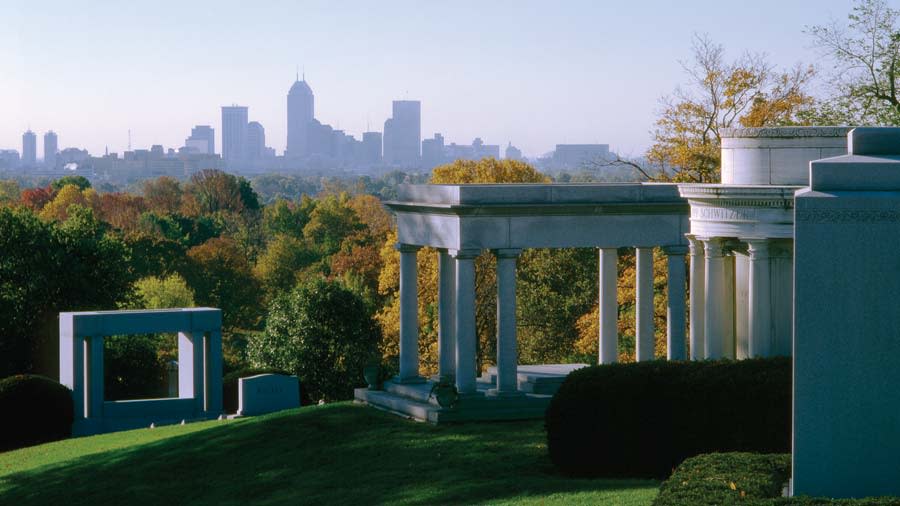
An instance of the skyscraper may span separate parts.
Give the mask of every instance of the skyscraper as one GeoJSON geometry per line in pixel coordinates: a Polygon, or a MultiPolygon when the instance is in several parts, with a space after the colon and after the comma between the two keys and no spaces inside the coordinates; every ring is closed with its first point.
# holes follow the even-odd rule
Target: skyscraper
{"type": "Polygon", "coordinates": [[[365,163],[375,165],[380,164],[382,160],[382,134],[379,132],[364,132],[362,136],[362,159],[365,163]]]}
{"type": "Polygon", "coordinates": [[[392,117],[385,121],[384,130],[384,159],[386,164],[403,167],[411,168],[420,166],[421,126],[421,101],[402,100],[404,101],[393,101],[392,117]]]}
{"type": "Polygon", "coordinates": [[[444,148],[444,137],[439,133],[435,133],[433,139],[426,139],[422,141],[422,164],[424,168],[431,168],[443,164],[445,159],[444,148]]]}
{"type": "Polygon", "coordinates": [[[264,128],[259,122],[253,121],[248,124],[247,133],[247,150],[246,154],[248,159],[258,160],[264,157],[265,149],[265,132],[264,128]]]}
{"type": "Polygon", "coordinates": [[[58,152],[58,135],[51,130],[44,134],[43,140],[44,144],[44,165],[49,168],[54,168],[56,165],[56,156],[58,152]]]}
{"type": "Polygon", "coordinates": [[[26,167],[32,167],[36,165],[36,135],[29,129],[22,135],[22,165],[26,167]]]}
{"type": "Polygon", "coordinates": [[[198,125],[192,128],[190,137],[185,140],[185,147],[186,147],[201,154],[215,154],[214,129],[207,125],[198,125]]]}
{"type": "Polygon", "coordinates": [[[296,81],[291,87],[287,96],[287,118],[288,122],[287,133],[287,143],[285,156],[292,158],[304,158],[310,154],[309,145],[309,129],[314,117],[314,95],[305,78],[301,81],[298,74],[296,81]]]}
{"type": "Polygon", "coordinates": [[[242,160],[246,158],[248,122],[248,108],[244,106],[231,105],[233,106],[222,106],[222,156],[224,160],[233,161],[242,160]]]}
{"type": "Polygon", "coordinates": [[[505,158],[513,160],[522,160],[522,153],[519,149],[514,146],[509,142],[507,147],[505,151],[505,158]]]}

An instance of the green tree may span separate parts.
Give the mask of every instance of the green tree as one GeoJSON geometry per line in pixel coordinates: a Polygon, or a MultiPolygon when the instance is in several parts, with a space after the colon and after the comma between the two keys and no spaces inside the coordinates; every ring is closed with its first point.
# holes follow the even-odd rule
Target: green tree
{"type": "Polygon", "coordinates": [[[259,300],[259,290],[256,280],[252,274],[251,266],[247,257],[241,249],[233,240],[226,238],[214,238],[187,251],[188,265],[184,274],[195,295],[196,302],[201,305],[220,308],[223,313],[223,324],[228,328],[254,328],[258,325],[260,317],[258,306],[259,300]]]}
{"type": "Polygon", "coordinates": [[[362,371],[366,363],[377,350],[380,339],[378,328],[366,309],[362,299],[339,283],[317,279],[298,285],[295,289],[276,298],[269,307],[265,332],[250,339],[248,353],[253,367],[272,367],[296,373],[312,399],[342,400],[352,398],[353,388],[363,386],[362,371]]]}
{"type": "Polygon", "coordinates": [[[148,309],[183,308],[195,307],[194,295],[184,279],[179,274],[173,274],[163,278],[153,276],[142,278],[135,283],[136,296],[141,300],[142,307],[148,309]]]}
{"type": "Polygon", "coordinates": [[[0,180],[0,205],[6,205],[15,204],[20,198],[21,191],[18,183],[14,180],[0,180]]]}
{"type": "Polygon", "coordinates": [[[900,125],[900,95],[897,90],[900,85],[900,29],[897,25],[899,11],[891,8],[884,0],[857,0],[845,23],[833,21],[826,25],[818,25],[807,28],[807,33],[812,36],[814,43],[832,63],[832,72],[829,78],[832,96],[822,101],[811,119],[829,124],[860,125],[864,124],[891,125],[900,125]]]}
{"type": "Polygon", "coordinates": [[[320,199],[311,213],[309,221],[303,228],[303,235],[311,248],[315,248],[322,256],[330,256],[339,250],[344,239],[364,229],[365,225],[360,220],[353,208],[349,205],[350,197],[345,193],[338,195],[330,195],[320,199]]]}
{"type": "Polygon", "coordinates": [[[68,176],[64,176],[53,181],[50,185],[54,190],[58,191],[68,185],[73,185],[82,191],[91,188],[92,186],[89,180],[83,176],[77,175],[72,175],[68,176]]]}
{"type": "Polygon", "coordinates": [[[298,282],[298,276],[303,270],[318,260],[318,255],[306,247],[305,243],[290,235],[280,234],[269,242],[265,251],[259,258],[253,272],[270,298],[280,292],[290,290],[298,282]]]}

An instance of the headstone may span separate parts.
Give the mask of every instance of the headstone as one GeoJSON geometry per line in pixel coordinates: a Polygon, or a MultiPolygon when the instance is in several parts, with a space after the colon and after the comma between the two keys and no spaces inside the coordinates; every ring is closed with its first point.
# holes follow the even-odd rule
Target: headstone
{"type": "Polygon", "coordinates": [[[848,134],[849,155],[814,161],[810,163],[810,188],[797,191],[795,199],[795,253],[793,494],[841,498],[900,495],[900,128],[856,128],[848,134]]]}
{"type": "Polygon", "coordinates": [[[286,409],[295,408],[300,406],[298,377],[274,374],[262,374],[239,379],[239,408],[237,414],[245,416],[263,414],[286,409]]]}

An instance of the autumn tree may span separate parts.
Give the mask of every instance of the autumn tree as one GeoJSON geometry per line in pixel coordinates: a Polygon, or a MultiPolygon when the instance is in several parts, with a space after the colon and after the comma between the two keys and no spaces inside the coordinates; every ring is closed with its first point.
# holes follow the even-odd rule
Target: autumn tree
{"type": "Polygon", "coordinates": [[[7,205],[14,204],[19,200],[21,191],[18,183],[14,180],[0,180],[0,205],[7,205]]]}
{"type": "Polygon", "coordinates": [[[99,205],[99,197],[96,191],[91,188],[81,189],[77,184],[67,184],[60,189],[49,203],[44,206],[39,215],[42,219],[63,221],[67,219],[70,207],[76,205],[92,209],[98,209],[99,205]]]}
{"type": "Polygon", "coordinates": [[[233,240],[226,238],[213,238],[198,246],[194,247],[187,251],[188,262],[185,277],[195,294],[195,299],[198,304],[223,309],[223,326],[231,328],[254,328],[259,322],[260,316],[258,287],[248,259],[241,249],[233,240]]]}
{"type": "Polygon", "coordinates": [[[176,179],[166,176],[162,176],[156,179],[145,180],[142,184],[142,191],[144,199],[149,209],[161,214],[178,212],[181,206],[183,193],[180,183],[176,179]]]}
{"type": "Polygon", "coordinates": [[[789,70],[778,70],[761,54],[745,53],[733,62],[727,61],[723,47],[702,35],[695,35],[692,47],[692,60],[681,64],[688,78],[687,84],[662,99],[662,107],[653,132],[653,144],[647,153],[648,160],[664,169],[661,180],[670,179],[683,182],[719,182],[721,131],[726,128],[789,125],[801,123],[804,110],[813,103],[806,90],[814,74],[813,68],[799,65],[789,70]]]}
{"type": "Polygon", "coordinates": [[[812,37],[814,44],[831,61],[832,69],[829,80],[832,96],[819,104],[815,119],[832,124],[859,125],[863,124],[890,125],[900,125],[900,95],[897,90],[900,85],[900,29],[897,25],[899,11],[891,8],[884,0],[857,0],[845,22],[832,21],[828,24],[809,27],[806,32],[812,37]]]}
{"type": "Polygon", "coordinates": [[[146,211],[147,207],[143,197],[125,193],[115,192],[117,193],[106,193],[99,195],[97,206],[98,216],[105,222],[109,224],[114,228],[126,232],[135,231],[138,227],[142,213],[146,211]]]}

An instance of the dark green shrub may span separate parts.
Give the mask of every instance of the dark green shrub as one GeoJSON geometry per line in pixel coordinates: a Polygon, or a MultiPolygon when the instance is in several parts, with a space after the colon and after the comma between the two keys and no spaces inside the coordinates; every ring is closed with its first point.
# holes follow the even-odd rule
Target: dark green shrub
{"type": "Polygon", "coordinates": [[[852,500],[836,500],[821,498],[797,497],[781,498],[782,490],[790,475],[790,454],[715,453],[697,456],[685,460],[661,486],[659,493],[652,506],[821,506],[832,505],[855,506],[900,506],[900,498],[875,498],[852,500]]]}
{"type": "Polygon", "coordinates": [[[73,403],[70,389],[46,377],[35,375],[16,375],[0,380],[0,451],[4,451],[66,438],[70,437],[74,413],[73,403]]]}
{"type": "Polygon", "coordinates": [[[581,476],[665,478],[686,458],[703,453],[737,451],[776,453],[790,450],[791,424],[791,362],[789,358],[734,361],[673,362],[661,361],[594,366],[571,373],[553,399],[546,414],[549,453],[553,462],[567,474],[581,476]]]}
{"type": "MultiPolygon", "coordinates": [[[[236,413],[239,401],[238,387],[239,379],[262,374],[279,374],[290,375],[291,373],[275,368],[246,368],[232,372],[223,376],[223,410],[227,413],[236,413]]],[[[301,405],[305,405],[310,402],[303,399],[303,389],[301,383],[300,388],[300,393],[301,405]]]]}
{"type": "Polygon", "coordinates": [[[111,401],[133,399],[163,398],[168,395],[167,382],[168,376],[165,362],[158,357],[158,350],[162,344],[163,349],[177,348],[174,335],[133,334],[133,335],[107,336],[104,340],[104,398],[111,401]]]}

